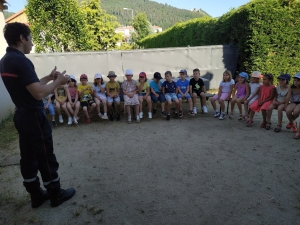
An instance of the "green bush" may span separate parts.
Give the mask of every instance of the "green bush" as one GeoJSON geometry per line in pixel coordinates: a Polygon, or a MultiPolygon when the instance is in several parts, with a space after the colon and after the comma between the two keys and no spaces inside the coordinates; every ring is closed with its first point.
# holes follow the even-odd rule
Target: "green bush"
{"type": "Polygon", "coordinates": [[[296,0],[292,1],[276,0],[251,0],[248,4],[244,5],[237,9],[233,9],[218,19],[215,19],[206,17],[192,20],[183,23],[179,23],[165,31],[156,35],[148,36],[141,41],[141,45],[146,48],[177,47],[211,45],[234,44],[238,44],[240,58],[239,56],[238,70],[251,72],[255,70],[258,70],[264,73],[271,73],[277,76],[281,73],[287,73],[294,74],[300,70],[300,3],[296,0]]]}

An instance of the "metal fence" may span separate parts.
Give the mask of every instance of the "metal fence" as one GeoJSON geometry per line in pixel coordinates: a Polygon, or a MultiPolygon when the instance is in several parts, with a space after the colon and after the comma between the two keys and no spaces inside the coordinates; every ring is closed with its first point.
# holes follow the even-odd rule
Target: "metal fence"
{"type": "MultiPolygon", "coordinates": [[[[201,76],[207,79],[206,86],[209,89],[217,89],[223,73],[225,69],[229,69],[234,73],[236,69],[238,54],[237,46],[231,45],[218,45],[216,46],[205,46],[177,48],[150,49],[126,51],[89,52],[63,53],[31,54],[27,56],[33,63],[39,78],[48,74],[56,65],[59,71],[67,70],[67,74],[73,74],[79,81],[79,76],[84,73],[88,75],[89,81],[92,81],[95,73],[99,72],[104,75],[104,80],[108,80],[106,76],[109,70],[114,70],[118,76],[116,80],[122,82],[124,79],[124,71],[127,69],[132,69],[134,73],[134,79],[138,79],[138,74],[143,71],[147,73],[147,77],[151,79],[155,71],[163,73],[168,70],[172,72],[174,77],[178,77],[178,72],[182,69],[188,70],[188,75],[192,75],[192,69],[199,68],[201,72],[201,76]]],[[[0,121],[13,111],[14,107],[1,79],[0,80],[0,121]]]]}

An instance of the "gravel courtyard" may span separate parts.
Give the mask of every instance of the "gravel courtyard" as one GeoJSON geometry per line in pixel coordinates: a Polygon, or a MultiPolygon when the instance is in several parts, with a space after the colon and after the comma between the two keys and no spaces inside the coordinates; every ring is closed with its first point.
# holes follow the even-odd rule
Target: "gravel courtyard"
{"type": "MultiPolygon", "coordinates": [[[[60,164],[59,172],[63,188],[74,187],[77,192],[73,198],[56,208],[51,208],[49,202],[45,202],[39,209],[30,209],[29,197],[22,186],[22,180],[17,163],[19,159],[17,142],[13,143],[10,149],[3,153],[0,162],[0,179],[1,183],[0,198],[0,224],[120,224],[124,225],[149,224],[176,224],[180,225],[209,224],[214,225],[235,224],[239,225],[248,224],[300,224],[300,174],[300,144],[299,140],[294,140],[291,131],[283,128],[280,133],[259,128],[261,120],[260,114],[255,116],[255,121],[252,127],[246,127],[244,122],[237,121],[237,116],[231,120],[227,117],[223,122],[212,117],[212,107],[209,114],[199,114],[194,117],[184,114],[184,118],[167,121],[157,114],[152,120],[145,118],[139,123],[127,124],[125,115],[123,115],[120,122],[102,121],[93,116],[91,124],[87,125],[82,122],[77,126],[61,125],[53,130],[55,153],[60,164]]],[[[274,113],[272,129],[276,121],[276,113],[274,113]]],[[[285,117],[284,127],[287,121],[285,117]]]]}

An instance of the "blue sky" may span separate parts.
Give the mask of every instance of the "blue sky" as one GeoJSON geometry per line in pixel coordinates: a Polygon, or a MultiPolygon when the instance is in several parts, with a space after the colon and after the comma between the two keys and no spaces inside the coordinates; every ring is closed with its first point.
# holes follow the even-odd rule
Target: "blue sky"
{"type": "MultiPolygon", "coordinates": [[[[180,8],[187,9],[197,8],[198,9],[200,8],[205,11],[209,14],[214,17],[218,17],[229,11],[232,8],[237,8],[242,5],[250,1],[251,0],[154,0],[157,2],[162,3],[166,3],[173,6],[180,8]]],[[[10,4],[8,11],[17,12],[22,9],[23,9],[25,4],[28,1],[24,0],[7,0],[10,4]]]]}

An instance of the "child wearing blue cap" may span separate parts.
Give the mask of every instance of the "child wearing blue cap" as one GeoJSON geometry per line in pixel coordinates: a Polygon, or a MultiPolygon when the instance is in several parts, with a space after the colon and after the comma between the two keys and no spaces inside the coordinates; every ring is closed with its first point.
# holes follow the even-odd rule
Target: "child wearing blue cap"
{"type": "Polygon", "coordinates": [[[280,132],[281,130],[282,125],[283,111],[285,108],[285,104],[287,96],[289,89],[288,82],[289,84],[290,78],[291,78],[289,74],[281,74],[278,78],[279,84],[276,88],[275,98],[274,99],[267,112],[267,121],[265,129],[268,130],[270,129],[271,125],[271,121],[272,111],[275,109],[279,110],[278,111],[278,120],[277,125],[274,130],[276,132],[280,132]]]}
{"type": "Polygon", "coordinates": [[[288,129],[292,129],[293,132],[297,134],[293,137],[296,139],[300,138],[299,130],[297,129],[297,125],[296,120],[299,116],[300,110],[300,73],[298,73],[292,78],[294,79],[293,84],[290,89],[287,96],[286,103],[286,114],[289,120],[289,124],[285,127],[288,129]]]}
{"type": "MultiPolygon", "coordinates": [[[[243,119],[242,108],[242,102],[244,102],[248,97],[250,93],[250,90],[249,85],[247,82],[248,78],[248,74],[246,72],[242,72],[239,74],[238,81],[235,85],[233,91],[231,103],[231,113],[229,114],[229,118],[232,118],[234,114],[234,107],[236,102],[239,110],[239,112],[240,114],[238,120],[242,120],[243,119]]],[[[248,115],[248,112],[245,112],[245,114],[247,113],[248,115]]]]}

